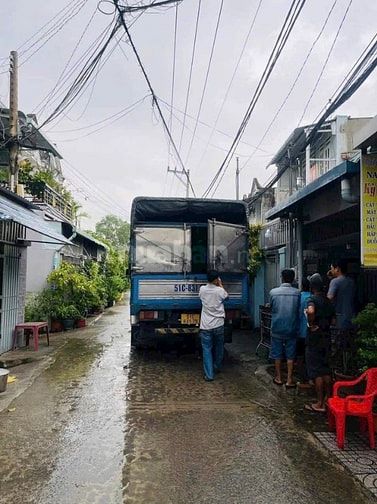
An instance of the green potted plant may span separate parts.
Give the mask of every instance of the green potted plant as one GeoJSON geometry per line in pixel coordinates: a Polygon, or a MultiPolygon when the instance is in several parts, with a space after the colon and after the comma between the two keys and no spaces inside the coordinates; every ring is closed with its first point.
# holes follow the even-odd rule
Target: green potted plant
{"type": "Polygon", "coordinates": [[[362,372],[369,368],[377,366],[377,307],[374,303],[370,303],[362,310],[354,320],[354,322],[357,326],[357,337],[356,341],[357,349],[356,355],[357,363],[360,372],[362,372]]]}
{"type": "Polygon", "coordinates": [[[75,321],[81,317],[80,313],[76,307],[77,306],[75,306],[71,304],[69,305],[62,305],[59,309],[59,318],[61,321],[63,325],[64,330],[69,330],[73,329],[75,325],[75,321]]]}
{"type": "Polygon", "coordinates": [[[86,318],[82,316],[79,316],[81,317],[76,320],[76,328],[82,328],[86,327],[86,318]]]}

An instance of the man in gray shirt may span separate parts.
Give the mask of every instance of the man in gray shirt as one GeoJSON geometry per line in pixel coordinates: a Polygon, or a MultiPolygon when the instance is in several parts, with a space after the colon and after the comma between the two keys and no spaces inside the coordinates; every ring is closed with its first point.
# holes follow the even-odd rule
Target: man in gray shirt
{"type": "Polygon", "coordinates": [[[347,263],[343,259],[338,261],[333,261],[331,265],[331,276],[333,277],[330,283],[327,297],[334,303],[336,314],[336,325],[337,329],[346,330],[352,328],[352,320],[355,315],[355,284],[353,280],[346,275],[347,271],[347,263]]]}

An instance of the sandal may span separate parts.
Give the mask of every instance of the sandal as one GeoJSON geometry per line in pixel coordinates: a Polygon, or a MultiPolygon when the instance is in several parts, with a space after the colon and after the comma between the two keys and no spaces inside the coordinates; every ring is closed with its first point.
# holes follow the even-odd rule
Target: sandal
{"type": "Polygon", "coordinates": [[[286,383],[285,386],[286,389],[291,389],[296,388],[297,384],[296,383],[290,384],[286,383]]]}
{"type": "Polygon", "coordinates": [[[305,404],[304,407],[305,410],[314,413],[325,413],[326,411],[326,409],[325,408],[321,409],[316,408],[312,405],[314,404],[305,404]]]}
{"type": "Polygon", "coordinates": [[[273,378],[273,382],[275,385],[282,386],[283,384],[284,383],[279,381],[275,378],[273,378]]]}

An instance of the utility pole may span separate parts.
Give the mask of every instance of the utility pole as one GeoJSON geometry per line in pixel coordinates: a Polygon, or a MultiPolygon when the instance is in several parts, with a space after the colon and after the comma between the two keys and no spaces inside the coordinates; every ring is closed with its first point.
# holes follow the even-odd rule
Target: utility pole
{"type": "Polygon", "coordinates": [[[239,164],[239,158],[237,155],[236,160],[236,200],[239,200],[239,188],[240,190],[239,183],[239,177],[240,173],[239,164]]]}
{"type": "Polygon", "coordinates": [[[10,190],[15,192],[18,182],[18,55],[17,51],[11,51],[10,56],[10,82],[9,105],[9,123],[10,131],[9,154],[10,176],[10,190]]]}
{"type": "Polygon", "coordinates": [[[186,178],[186,198],[189,198],[190,184],[190,170],[177,170],[177,168],[174,169],[170,169],[168,166],[168,173],[173,173],[182,183],[182,179],[178,176],[180,175],[184,175],[186,178]]]}

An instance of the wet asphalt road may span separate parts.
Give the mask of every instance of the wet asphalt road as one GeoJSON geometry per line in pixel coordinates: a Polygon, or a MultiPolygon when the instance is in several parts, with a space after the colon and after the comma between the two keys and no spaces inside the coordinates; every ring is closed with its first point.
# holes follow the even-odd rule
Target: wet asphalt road
{"type": "Polygon", "coordinates": [[[375,501],[366,496],[350,476],[332,461],[295,419],[290,408],[283,407],[276,394],[254,377],[252,366],[247,369],[229,361],[214,383],[203,382],[200,360],[192,355],[159,354],[130,355],[128,315],[128,306],[122,305],[109,310],[96,325],[81,331],[60,350],[52,367],[41,375],[27,391],[11,404],[13,411],[0,413],[0,502],[5,504],[116,504],[120,503],[155,504],[293,504],[370,503],[375,501]]]}

